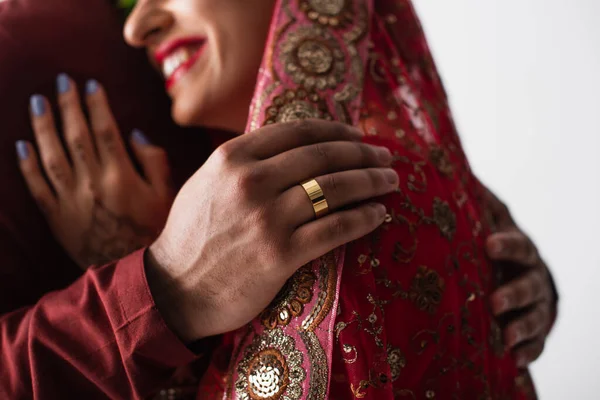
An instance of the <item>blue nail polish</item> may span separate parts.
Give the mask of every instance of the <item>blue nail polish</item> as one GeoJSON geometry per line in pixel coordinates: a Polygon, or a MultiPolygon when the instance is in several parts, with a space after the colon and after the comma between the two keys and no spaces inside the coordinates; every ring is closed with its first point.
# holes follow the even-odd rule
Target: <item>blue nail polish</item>
{"type": "Polygon", "coordinates": [[[62,73],[57,76],[57,90],[59,94],[62,94],[68,92],[70,88],[70,81],[68,75],[62,73]]]}
{"type": "Polygon", "coordinates": [[[93,80],[89,80],[86,84],[86,93],[89,94],[93,94],[97,92],[99,85],[97,81],[92,79],[93,80]]]}
{"type": "Polygon", "coordinates": [[[22,140],[20,140],[16,142],[16,151],[19,158],[19,159],[24,160],[28,158],[29,154],[29,149],[26,142],[22,140]]]}
{"type": "Polygon", "coordinates": [[[39,95],[33,95],[30,99],[30,106],[32,111],[35,116],[40,116],[44,114],[46,110],[46,105],[43,96],[39,95]]]}
{"type": "Polygon", "coordinates": [[[150,143],[149,139],[143,134],[141,130],[135,128],[132,132],[132,137],[135,142],[140,145],[149,145],[150,143]]]}

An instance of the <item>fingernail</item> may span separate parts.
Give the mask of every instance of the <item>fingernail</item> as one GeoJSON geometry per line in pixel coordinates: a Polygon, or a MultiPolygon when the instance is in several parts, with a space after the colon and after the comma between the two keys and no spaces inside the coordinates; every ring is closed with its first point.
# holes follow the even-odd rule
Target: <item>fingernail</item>
{"type": "Polygon", "coordinates": [[[30,106],[32,111],[35,116],[40,116],[44,114],[45,113],[46,105],[43,96],[39,95],[33,95],[30,99],[30,106]]]}
{"type": "Polygon", "coordinates": [[[518,344],[522,341],[524,337],[524,333],[522,329],[520,329],[520,328],[516,330],[514,335],[513,346],[514,346],[518,344]]]}
{"type": "Polygon", "coordinates": [[[493,300],[494,310],[494,315],[498,316],[504,313],[509,309],[510,305],[509,299],[505,296],[499,297],[495,296],[493,300]]]}
{"type": "Polygon", "coordinates": [[[358,128],[354,127],[353,126],[351,130],[353,134],[360,137],[364,136],[364,134],[362,130],[358,128]]]}
{"type": "Polygon", "coordinates": [[[384,172],[387,182],[392,185],[397,185],[399,180],[398,174],[397,174],[395,170],[391,169],[388,169],[384,172]]]}
{"type": "Polygon", "coordinates": [[[389,149],[385,147],[379,147],[377,151],[379,156],[380,160],[386,164],[391,163],[392,159],[392,155],[389,149]]]}
{"type": "Polygon", "coordinates": [[[504,248],[501,242],[497,241],[495,242],[494,242],[492,246],[492,250],[494,253],[495,254],[499,255],[503,253],[504,248]]]}
{"type": "Polygon", "coordinates": [[[18,156],[20,160],[25,160],[28,158],[29,154],[29,149],[26,142],[22,140],[20,140],[16,142],[16,151],[18,156]]]}
{"type": "Polygon", "coordinates": [[[132,132],[132,138],[137,144],[145,146],[145,145],[149,145],[151,143],[148,138],[144,135],[142,131],[138,129],[134,129],[132,132]]]}
{"type": "Polygon", "coordinates": [[[89,94],[93,94],[97,92],[99,85],[97,81],[93,79],[92,80],[88,80],[86,84],[86,93],[89,94]]]}
{"type": "Polygon", "coordinates": [[[70,87],[70,81],[68,75],[62,73],[57,76],[57,90],[59,94],[63,94],[69,91],[70,87]]]}
{"type": "Polygon", "coordinates": [[[383,219],[385,216],[387,211],[386,207],[382,204],[380,203],[372,203],[372,205],[376,210],[378,218],[383,219]]]}

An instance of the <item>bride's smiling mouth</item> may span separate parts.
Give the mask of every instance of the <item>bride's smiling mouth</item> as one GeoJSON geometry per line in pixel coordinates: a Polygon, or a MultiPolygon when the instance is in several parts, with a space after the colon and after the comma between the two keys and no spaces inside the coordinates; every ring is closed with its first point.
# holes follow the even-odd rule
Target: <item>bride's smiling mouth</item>
{"type": "Polygon", "coordinates": [[[188,37],[174,40],[167,42],[158,48],[154,56],[164,76],[166,89],[168,90],[190,70],[206,48],[207,40],[203,37],[188,37]]]}

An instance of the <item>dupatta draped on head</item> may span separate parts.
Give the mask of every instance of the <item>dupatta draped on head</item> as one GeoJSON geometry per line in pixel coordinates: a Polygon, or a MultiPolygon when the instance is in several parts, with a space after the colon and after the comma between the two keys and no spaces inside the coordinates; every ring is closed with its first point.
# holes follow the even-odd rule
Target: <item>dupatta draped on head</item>
{"type": "Polygon", "coordinates": [[[206,376],[199,398],[207,398],[210,389],[217,388],[218,398],[285,400],[343,398],[380,399],[522,399],[536,396],[527,375],[516,370],[514,361],[504,351],[500,328],[490,315],[486,297],[493,288],[492,269],[483,255],[484,236],[490,231],[485,206],[480,199],[481,187],[471,172],[451,120],[447,101],[413,8],[408,0],[278,0],[249,116],[248,132],[267,124],[314,118],[337,120],[363,128],[368,142],[388,146],[393,152],[401,183],[398,192],[381,198],[388,208],[386,223],[374,233],[320,258],[300,269],[272,303],[254,322],[227,337],[231,359],[227,369],[220,371],[215,365],[206,376]]]}

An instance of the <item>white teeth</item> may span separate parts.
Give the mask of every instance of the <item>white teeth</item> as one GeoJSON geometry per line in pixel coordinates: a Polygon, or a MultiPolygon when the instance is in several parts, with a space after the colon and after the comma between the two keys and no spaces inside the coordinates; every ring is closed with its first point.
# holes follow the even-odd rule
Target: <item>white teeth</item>
{"type": "Polygon", "coordinates": [[[190,54],[185,48],[181,48],[176,51],[164,59],[162,67],[164,78],[169,79],[176,70],[182,65],[190,59],[190,54]]]}

